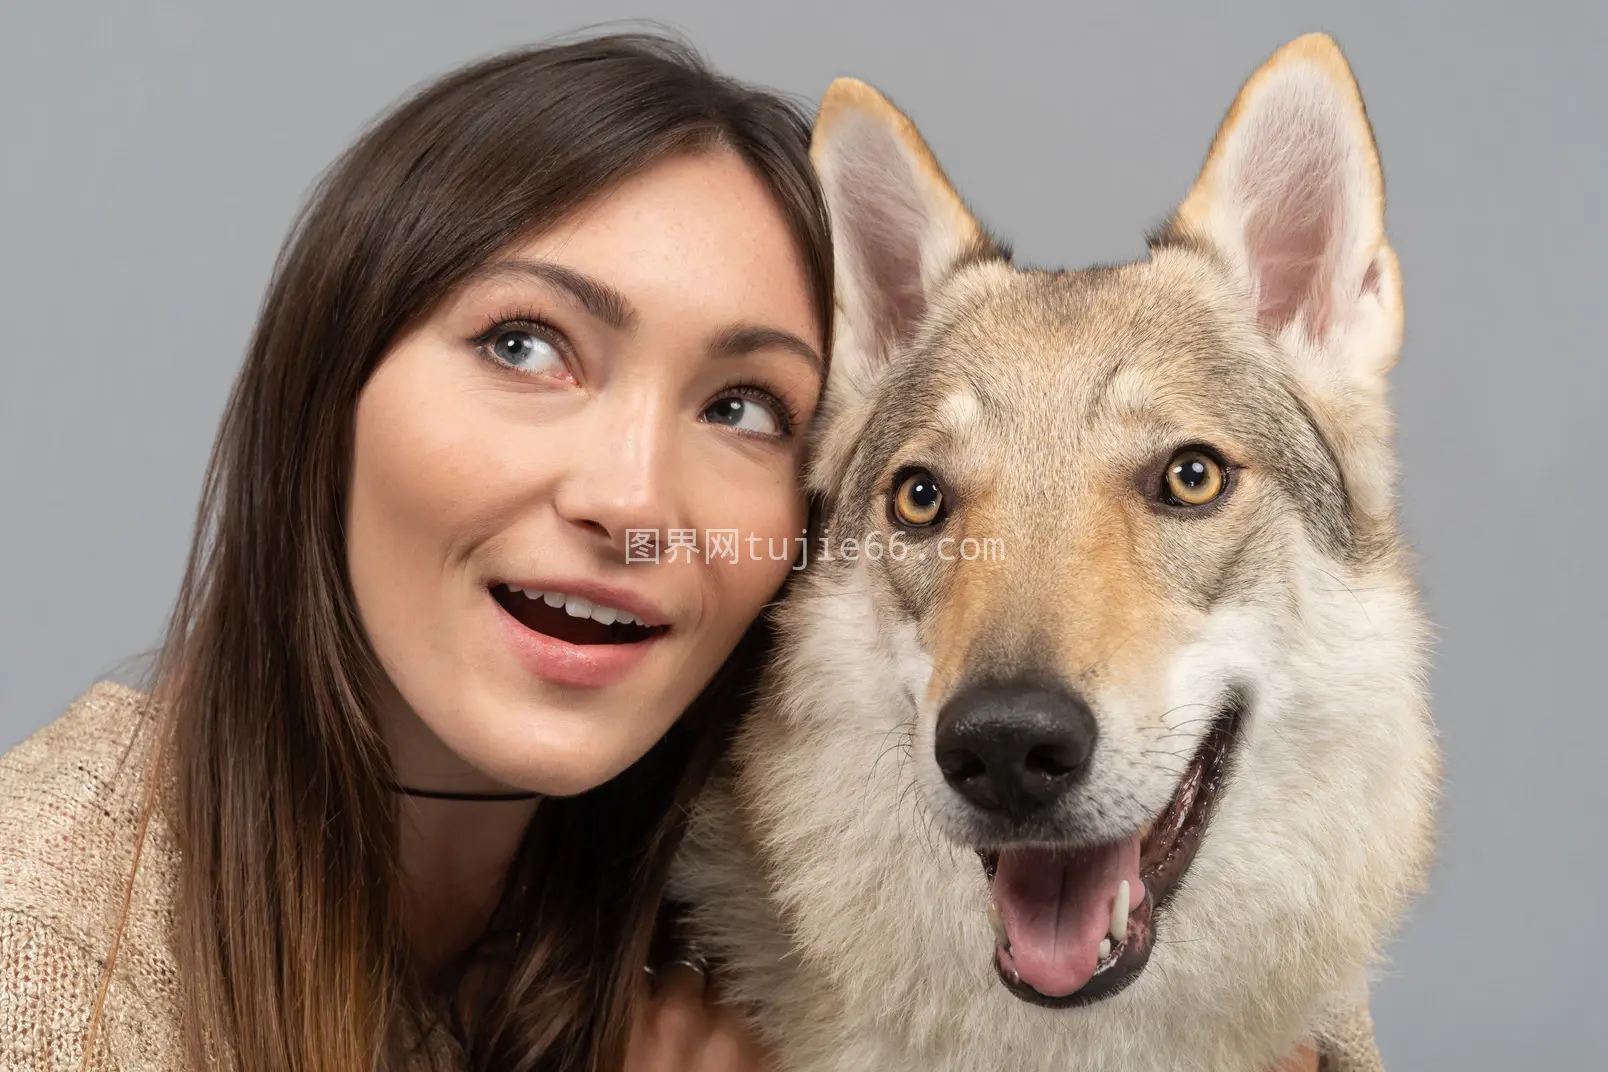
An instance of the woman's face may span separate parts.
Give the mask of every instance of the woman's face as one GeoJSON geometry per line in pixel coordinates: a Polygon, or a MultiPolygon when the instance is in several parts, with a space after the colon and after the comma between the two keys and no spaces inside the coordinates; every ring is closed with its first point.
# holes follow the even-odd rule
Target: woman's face
{"type": "Polygon", "coordinates": [[[785,578],[799,550],[806,508],[798,486],[801,442],[820,390],[822,341],[808,280],[786,221],[761,181],[733,154],[719,151],[674,157],[602,194],[558,224],[490,263],[388,351],[358,399],[348,532],[351,577],[363,624],[395,690],[380,717],[403,782],[461,789],[508,784],[557,796],[584,791],[614,776],[643,755],[685,710],[785,578]]]}

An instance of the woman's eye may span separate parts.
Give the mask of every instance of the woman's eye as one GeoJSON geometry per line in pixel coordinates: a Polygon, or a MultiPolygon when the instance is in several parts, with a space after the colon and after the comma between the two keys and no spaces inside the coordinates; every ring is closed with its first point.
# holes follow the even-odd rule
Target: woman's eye
{"type": "Polygon", "coordinates": [[[563,358],[555,344],[541,335],[525,329],[509,328],[496,332],[488,341],[488,348],[493,357],[500,363],[525,371],[540,372],[561,372],[563,368],[563,358]]]}
{"type": "Polygon", "coordinates": [[[783,431],[783,422],[775,408],[760,400],[739,395],[729,395],[716,400],[704,410],[704,419],[710,423],[721,424],[743,431],[768,436],[780,436],[783,431]]]}

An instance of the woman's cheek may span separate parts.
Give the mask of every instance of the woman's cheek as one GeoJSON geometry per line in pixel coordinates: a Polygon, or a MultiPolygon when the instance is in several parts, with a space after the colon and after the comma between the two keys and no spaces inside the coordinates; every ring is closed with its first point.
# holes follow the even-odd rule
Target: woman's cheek
{"type": "Polygon", "coordinates": [[[749,617],[753,617],[789,575],[803,550],[806,517],[802,499],[790,498],[763,517],[754,533],[757,538],[741,549],[740,562],[741,572],[739,601],[749,608],[749,617]]]}

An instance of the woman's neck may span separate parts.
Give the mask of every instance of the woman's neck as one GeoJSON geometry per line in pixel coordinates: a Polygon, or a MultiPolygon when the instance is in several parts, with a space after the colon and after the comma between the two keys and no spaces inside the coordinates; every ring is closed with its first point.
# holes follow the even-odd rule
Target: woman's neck
{"type": "Polygon", "coordinates": [[[500,898],[509,867],[539,801],[535,800],[489,802],[422,799],[399,795],[401,870],[404,878],[403,923],[424,971],[431,976],[451,961],[483,932],[500,898]]]}
{"type": "MultiPolygon", "coordinates": [[[[398,793],[400,865],[404,881],[403,925],[424,970],[432,976],[481,936],[500,898],[509,868],[539,800],[461,800],[425,798],[398,793]]],[[[457,792],[484,793],[510,790],[473,768],[449,749],[398,696],[394,695],[380,707],[380,725],[389,750],[396,784],[413,788],[457,792]]]]}

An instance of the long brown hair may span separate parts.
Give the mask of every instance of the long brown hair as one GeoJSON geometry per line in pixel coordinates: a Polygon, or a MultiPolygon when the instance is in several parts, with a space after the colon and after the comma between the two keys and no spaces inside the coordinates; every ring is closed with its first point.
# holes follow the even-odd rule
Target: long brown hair
{"type": "MultiPolygon", "coordinates": [[[[588,198],[671,154],[719,148],[737,153],[767,185],[794,233],[824,334],[830,331],[832,283],[828,217],[808,159],[809,119],[792,102],[713,74],[692,50],[670,39],[632,33],[508,53],[461,69],[426,87],[376,123],[325,175],[285,244],[214,447],[187,572],[152,684],[165,713],[158,757],[174,786],[174,831],[181,858],[177,911],[187,1047],[195,1067],[342,1072],[399,1066],[403,1038],[418,1038],[442,1006],[412,966],[400,923],[396,812],[388,758],[370,713],[383,675],[366,639],[348,580],[343,525],[356,398],[392,340],[492,255],[561,219],[588,198]]],[[[580,797],[543,801],[525,836],[488,936],[519,936],[509,949],[478,948],[496,968],[471,1026],[456,1025],[472,1069],[595,1069],[622,1063],[631,1007],[687,802],[701,787],[770,641],[763,617],[672,731],[627,773],[580,797]]]]}

